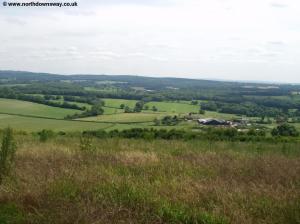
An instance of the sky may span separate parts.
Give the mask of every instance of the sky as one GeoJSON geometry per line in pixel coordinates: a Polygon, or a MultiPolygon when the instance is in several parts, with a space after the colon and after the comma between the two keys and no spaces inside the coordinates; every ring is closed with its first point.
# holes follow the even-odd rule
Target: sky
{"type": "MultiPolygon", "coordinates": [[[[159,77],[179,77],[203,79],[236,80],[300,83],[300,0],[294,0],[77,0],[78,7],[4,7],[0,1],[0,70],[17,70],[66,74],[141,75],[159,77]]],[[[38,0],[42,2],[56,2],[62,0],[38,0]]],[[[21,2],[31,2],[31,0],[19,0],[21,2]]],[[[9,3],[18,0],[5,0],[9,3]]]]}

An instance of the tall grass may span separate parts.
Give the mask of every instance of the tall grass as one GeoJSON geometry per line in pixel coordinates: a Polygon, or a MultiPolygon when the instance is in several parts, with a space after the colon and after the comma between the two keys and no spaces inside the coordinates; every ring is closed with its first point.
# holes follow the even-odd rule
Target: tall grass
{"type": "Polygon", "coordinates": [[[2,182],[4,177],[9,173],[14,161],[15,154],[16,150],[16,145],[14,141],[13,134],[13,130],[10,128],[6,128],[3,132],[2,143],[0,147],[0,186],[2,182]]]}
{"type": "Polygon", "coordinates": [[[244,224],[261,223],[267,224],[280,223],[300,223],[300,164],[299,145],[295,143],[243,143],[192,141],[169,141],[157,140],[151,141],[120,139],[88,139],[88,146],[92,145],[93,151],[82,150],[82,139],[59,137],[43,142],[29,136],[18,136],[19,147],[16,157],[16,181],[6,180],[0,188],[0,220],[4,223],[54,223],[58,224],[73,223],[201,223],[205,224],[222,223],[244,224]]]}

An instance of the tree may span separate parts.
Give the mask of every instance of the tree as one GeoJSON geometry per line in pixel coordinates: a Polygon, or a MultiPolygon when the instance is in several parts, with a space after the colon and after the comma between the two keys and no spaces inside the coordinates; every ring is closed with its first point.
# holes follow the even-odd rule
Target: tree
{"type": "Polygon", "coordinates": [[[155,126],[159,126],[161,122],[160,121],[159,119],[155,118],[154,120],[154,124],[155,126]]]}
{"type": "Polygon", "coordinates": [[[2,144],[1,143],[0,154],[0,184],[2,183],[4,176],[8,174],[13,164],[16,151],[16,146],[13,135],[13,130],[10,128],[6,128],[3,133],[2,144]]]}
{"type": "Polygon", "coordinates": [[[89,112],[90,114],[90,116],[95,116],[102,115],[104,111],[102,107],[104,105],[101,103],[96,103],[98,104],[94,104],[89,112]]]}
{"type": "Polygon", "coordinates": [[[131,108],[128,106],[126,106],[124,110],[125,113],[132,113],[133,112],[131,108]]]}
{"type": "Polygon", "coordinates": [[[120,109],[124,109],[125,108],[125,104],[121,104],[120,107],[120,109]]]}
{"type": "Polygon", "coordinates": [[[155,105],[154,107],[153,105],[152,110],[152,111],[157,112],[158,110],[155,105]]]}
{"type": "Polygon", "coordinates": [[[190,102],[192,103],[190,104],[194,105],[198,105],[199,102],[196,100],[194,100],[190,102]]]}
{"type": "Polygon", "coordinates": [[[205,110],[201,109],[199,110],[199,114],[204,115],[205,115],[206,111],[205,113],[205,110]]]}
{"type": "Polygon", "coordinates": [[[286,123],[284,124],[283,124],[273,129],[271,133],[274,136],[288,136],[295,137],[299,136],[299,133],[294,126],[290,125],[286,123]]]}
{"type": "Polygon", "coordinates": [[[140,102],[137,102],[135,106],[134,111],[135,112],[139,113],[140,112],[143,110],[144,102],[142,101],[138,101],[140,102]]]}
{"type": "Polygon", "coordinates": [[[173,116],[166,116],[161,120],[161,124],[168,126],[174,126],[178,124],[179,122],[179,120],[177,116],[171,117],[173,116]]]}

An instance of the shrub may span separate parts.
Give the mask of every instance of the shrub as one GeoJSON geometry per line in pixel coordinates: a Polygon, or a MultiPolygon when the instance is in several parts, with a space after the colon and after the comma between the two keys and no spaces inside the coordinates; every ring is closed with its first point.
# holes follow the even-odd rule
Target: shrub
{"type": "Polygon", "coordinates": [[[279,126],[278,127],[273,129],[271,133],[274,136],[290,136],[295,137],[299,136],[299,133],[294,126],[288,124],[284,124],[279,126]]]}
{"type": "Polygon", "coordinates": [[[38,133],[40,138],[41,143],[42,142],[45,142],[51,138],[55,137],[54,136],[54,132],[51,130],[44,130],[46,129],[42,130],[42,131],[38,133]]]}
{"type": "Polygon", "coordinates": [[[86,152],[90,151],[94,151],[95,147],[94,149],[92,142],[92,138],[91,135],[83,135],[82,137],[81,135],[80,141],[80,145],[79,147],[81,151],[85,151],[86,152]]]}
{"type": "Polygon", "coordinates": [[[11,128],[6,128],[3,133],[2,144],[0,150],[0,184],[2,183],[4,176],[8,174],[13,164],[16,150],[16,145],[13,136],[13,132],[11,128]]]}
{"type": "Polygon", "coordinates": [[[11,203],[2,203],[4,204],[0,204],[0,223],[3,224],[15,224],[24,223],[24,215],[21,211],[15,204],[11,203]]]}

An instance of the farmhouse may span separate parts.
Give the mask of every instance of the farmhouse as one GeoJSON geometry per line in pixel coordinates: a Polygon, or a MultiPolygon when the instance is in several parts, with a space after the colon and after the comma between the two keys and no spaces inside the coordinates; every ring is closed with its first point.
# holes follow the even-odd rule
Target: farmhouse
{"type": "Polygon", "coordinates": [[[232,125],[232,122],[218,119],[208,118],[210,119],[198,119],[198,123],[202,125],[220,126],[228,126],[232,125]]]}

